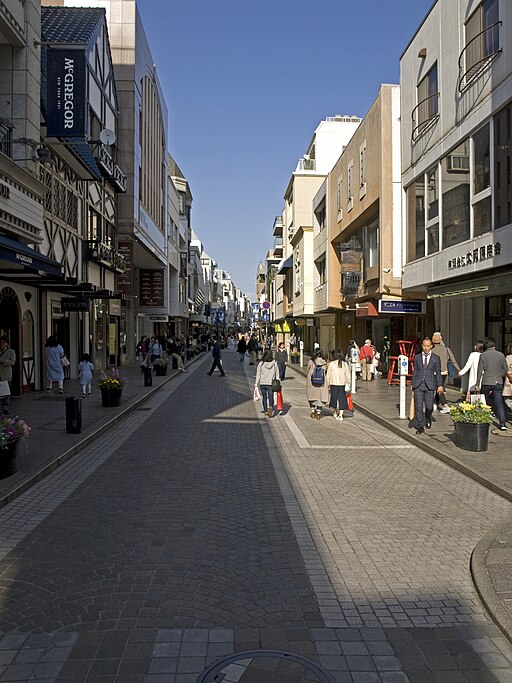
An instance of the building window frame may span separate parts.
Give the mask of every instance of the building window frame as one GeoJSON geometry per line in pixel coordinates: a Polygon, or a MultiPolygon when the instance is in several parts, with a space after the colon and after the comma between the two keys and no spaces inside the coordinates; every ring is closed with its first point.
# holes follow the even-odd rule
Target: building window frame
{"type": "Polygon", "coordinates": [[[364,140],[359,149],[359,198],[362,199],[366,194],[366,140],[364,140]]]}
{"type": "Polygon", "coordinates": [[[354,166],[353,159],[351,159],[348,164],[347,169],[347,211],[350,212],[353,208],[354,203],[353,196],[353,168],[354,166]]]}

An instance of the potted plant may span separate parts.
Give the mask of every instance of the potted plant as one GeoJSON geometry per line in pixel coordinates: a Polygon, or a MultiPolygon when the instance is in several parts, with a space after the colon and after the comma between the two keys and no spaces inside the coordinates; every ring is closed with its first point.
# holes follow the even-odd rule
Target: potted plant
{"type": "Polygon", "coordinates": [[[30,429],[26,423],[18,417],[13,417],[5,416],[0,418],[0,479],[6,478],[14,474],[17,470],[17,464],[16,460],[17,454],[17,445],[19,441],[28,437],[30,429]]]}
{"type": "Polygon", "coordinates": [[[157,376],[162,376],[166,375],[168,360],[167,358],[157,358],[153,363],[153,368],[157,376]]]}
{"type": "Polygon", "coordinates": [[[110,375],[103,374],[98,383],[101,392],[102,402],[102,406],[107,407],[116,407],[120,405],[122,390],[126,380],[120,377],[117,370],[113,370],[110,375]]]}
{"type": "Polygon", "coordinates": [[[294,350],[290,352],[290,362],[293,364],[299,364],[300,360],[300,352],[296,350],[294,350]]]}
{"type": "Polygon", "coordinates": [[[490,407],[479,402],[473,403],[463,401],[450,407],[450,413],[454,423],[457,440],[459,446],[466,450],[478,452],[486,451],[488,447],[488,440],[489,428],[494,416],[490,407]]]}

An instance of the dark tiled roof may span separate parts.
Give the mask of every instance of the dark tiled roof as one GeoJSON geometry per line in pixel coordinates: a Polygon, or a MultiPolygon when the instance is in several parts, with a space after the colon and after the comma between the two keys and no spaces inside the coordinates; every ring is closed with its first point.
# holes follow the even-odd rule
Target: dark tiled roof
{"type": "Polygon", "coordinates": [[[88,43],[96,34],[100,21],[105,18],[105,10],[100,8],[57,7],[41,7],[41,34],[43,42],[51,42],[88,43]]]}
{"type": "Polygon", "coordinates": [[[73,152],[85,165],[96,180],[101,180],[102,176],[95,159],[90,145],[80,140],[75,141],[74,139],[68,140],[69,147],[73,152]]]}

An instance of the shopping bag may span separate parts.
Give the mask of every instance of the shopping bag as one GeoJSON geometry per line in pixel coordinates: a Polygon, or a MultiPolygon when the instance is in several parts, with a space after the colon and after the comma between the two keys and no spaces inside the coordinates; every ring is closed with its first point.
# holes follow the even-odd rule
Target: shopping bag
{"type": "Polygon", "coordinates": [[[10,396],[10,391],[9,382],[6,380],[1,380],[0,383],[0,397],[9,396],[10,396]]]}
{"type": "Polygon", "coordinates": [[[254,393],[253,395],[254,401],[258,401],[261,400],[261,395],[258,384],[257,386],[256,384],[254,387],[254,393]]]}
{"type": "Polygon", "coordinates": [[[409,409],[409,420],[413,420],[415,417],[415,409],[414,394],[412,391],[409,409]]]}
{"type": "Polygon", "coordinates": [[[354,411],[354,407],[351,393],[349,393],[347,394],[346,395],[348,407],[348,410],[354,411]]]}
{"type": "Polygon", "coordinates": [[[61,359],[61,364],[63,368],[66,368],[70,366],[70,362],[66,356],[62,356],[61,359]]]}
{"type": "Polygon", "coordinates": [[[282,411],[283,409],[283,402],[282,391],[278,391],[280,392],[276,392],[276,407],[278,411],[282,411]]]}
{"type": "Polygon", "coordinates": [[[480,403],[483,405],[487,405],[485,395],[483,394],[478,394],[474,393],[476,394],[470,394],[470,401],[468,401],[472,404],[480,403]]]}

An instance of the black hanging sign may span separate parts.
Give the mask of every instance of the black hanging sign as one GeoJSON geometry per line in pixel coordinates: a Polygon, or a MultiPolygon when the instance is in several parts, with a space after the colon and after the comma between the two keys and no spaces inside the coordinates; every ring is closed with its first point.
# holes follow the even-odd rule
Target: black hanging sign
{"type": "Polygon", "coordinates": [[[71,50],[49,49],[47,59],[47,111],[46,115],[47,133],[48,137],[61,137],[84,138],[86,133],[85,122],[86,98],[86,79],[85,50],[71,50]]]}

